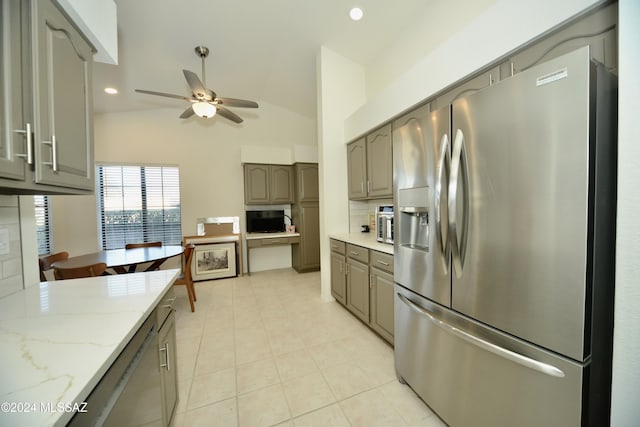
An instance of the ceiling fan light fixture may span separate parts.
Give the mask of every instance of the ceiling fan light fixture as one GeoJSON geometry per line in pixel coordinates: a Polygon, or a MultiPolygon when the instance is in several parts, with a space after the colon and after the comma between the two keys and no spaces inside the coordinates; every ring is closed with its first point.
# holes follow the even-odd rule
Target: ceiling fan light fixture
{"type": "Polygon", "coordinates": [[[209,118],[213,117],[216,113],[217,109],[214,105],[210,103],[201,101],[193,103],[192,108],[196,115],[202,118],[209,118]]]}

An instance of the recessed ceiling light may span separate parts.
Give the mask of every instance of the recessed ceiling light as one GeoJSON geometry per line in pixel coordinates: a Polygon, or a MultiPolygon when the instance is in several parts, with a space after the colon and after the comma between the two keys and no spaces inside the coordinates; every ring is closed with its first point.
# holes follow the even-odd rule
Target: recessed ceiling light
{"type": "Polygon", "coordinates": [[[361,8],[357,7],[353,7],[350,11],[349,14],[350,18],[355,21],[359,21],[363,16],[363,12],[361,8]]]}
{"type": "Polygon", "coordinates": [[[110,87],[108,87],[104,89],[104,92],[108,94],[113,95],[118,94],[118,90],[114,88],[110,87]]]}

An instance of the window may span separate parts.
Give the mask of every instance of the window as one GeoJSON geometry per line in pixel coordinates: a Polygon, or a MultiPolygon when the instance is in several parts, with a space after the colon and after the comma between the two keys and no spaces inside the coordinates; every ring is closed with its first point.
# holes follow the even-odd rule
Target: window
{"type": "Polygon", "coordinates": [[[51,254],[51,238],[50,215],[49,200],[48,196],[34,195],[35,213],[36,229],[38,248],[38,255],[41,256],[51,254]]]}
{"type": "Polygon", "coordinates": [[[104,249],[124,248],[126,243],[161,241],[165,244],[181,244],[181,215],[179,181],[179,171],[178,167],[160,166],[119,166],[103,165],[97,167],[97,184],[100,245],[104,249]]]}

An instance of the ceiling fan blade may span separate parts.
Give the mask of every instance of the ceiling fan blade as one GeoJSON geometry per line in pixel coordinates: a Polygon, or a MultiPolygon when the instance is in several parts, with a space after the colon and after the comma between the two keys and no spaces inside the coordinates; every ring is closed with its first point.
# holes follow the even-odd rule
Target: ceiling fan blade
{"type": "Polygon", "coordinates": [[[256,102],[252,101],[245,100],[232,98],[221,97],[217,97],[215,100],[226,106],[232,107],[253,108],[258,108],[258,104],[256,102]]]}
{"type": "Polygon", "coordinates": [[[194,111],[192,107],[193,106],[189,106],[179,117],[179,118],[184,119],[191,117],[193,114],[194,116],[194,111]]]}
{"type": "Polygon", "coordinates": [[[209,99],[209,94],[208,92],[202,83],[199,77],[194,73],[188,70],[183,69],[183,73],[186,79],[189,86],[193,92],[196,97],[200,98],[209,99]]]}
{"type": "Polygon", "coordinates": [[[240,123],[243,122],[243,119],[234,113],[220,105],[217,105],[217,114],[218,114],[236,123],[240,123]]]}
{"type": "Polygon", "coordinates": [[[135,89],[136,92],[153,95],[167,97],[185,100],[190,101],[190,98],[188,98],[184,96],[171,94],[152,91],[137,89],[135,89]]]}

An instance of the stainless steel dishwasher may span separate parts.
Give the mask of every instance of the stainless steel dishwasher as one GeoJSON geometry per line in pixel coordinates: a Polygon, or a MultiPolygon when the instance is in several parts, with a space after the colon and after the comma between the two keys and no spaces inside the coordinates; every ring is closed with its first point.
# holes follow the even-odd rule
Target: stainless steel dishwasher
{"type": "Polygon", "coordinates": [[[168,426],[174,413],[177,400],[177,384],[175,336],[174,292],[171,288],[165,295],[162,301],[150,315],[91,393],[87,399],[87,413],[77,413],[68,426],[115,426],[120,427],[144,425],[150,424],[168,426]]]}

